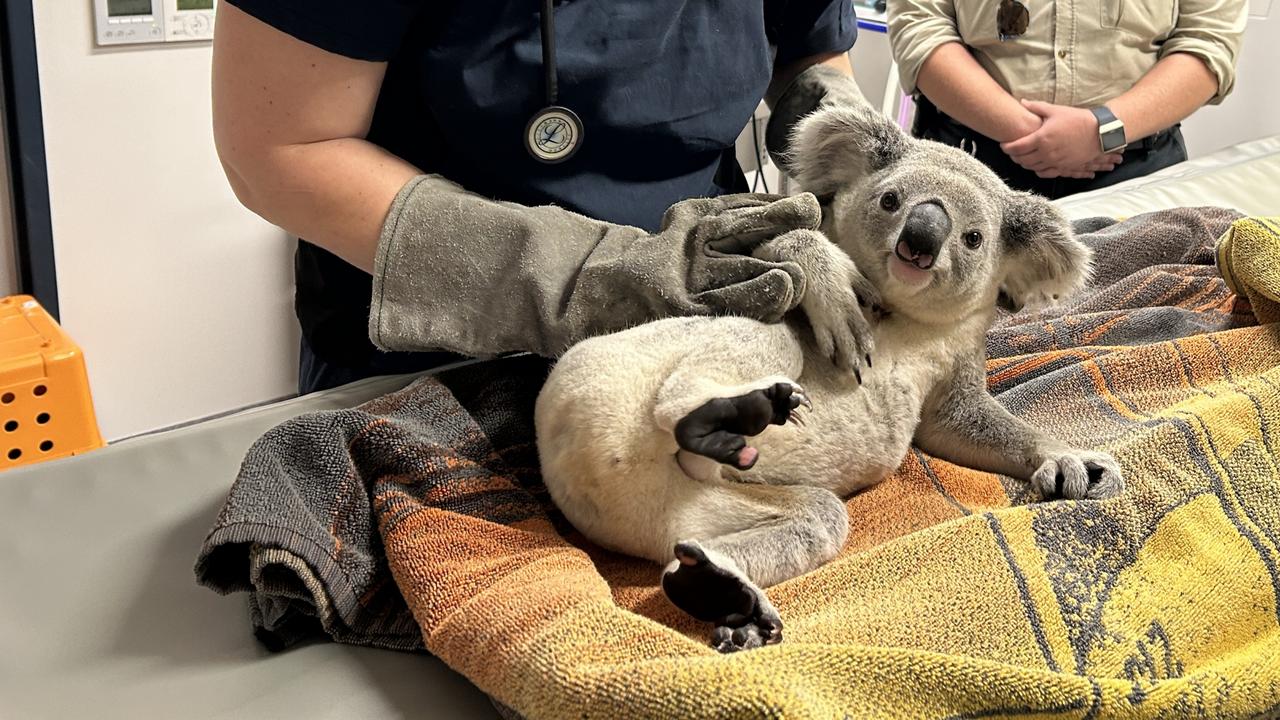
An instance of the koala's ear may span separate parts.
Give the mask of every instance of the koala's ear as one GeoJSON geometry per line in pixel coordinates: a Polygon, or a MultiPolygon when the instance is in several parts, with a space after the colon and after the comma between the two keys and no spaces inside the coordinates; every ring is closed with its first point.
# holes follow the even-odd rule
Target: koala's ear
{"type": "Polygon", "coordinates": [[[1088,280],[1092,270],[1092,250],[1075,238],[1070,224],[1059,208],[1040,196],[1016,191],[1008,197],[1003,218],[1001,236],[1005,252],[1003,264],[1005,273],[998,302],[1002,307],[1015,312],[1027,305],[1047,304],[1074,293],[1083,287],[1088,280]]]}
{"type": "Polygon", "coordinates": [[[821,197],[832,195],[839,189],[870,173],[896,163],[908,150],[911,139],[897,126],[864,102],[825,106],[805,117],[797,124],[791,139],[788,163],[793,176],[802,189],[821,197]]]}

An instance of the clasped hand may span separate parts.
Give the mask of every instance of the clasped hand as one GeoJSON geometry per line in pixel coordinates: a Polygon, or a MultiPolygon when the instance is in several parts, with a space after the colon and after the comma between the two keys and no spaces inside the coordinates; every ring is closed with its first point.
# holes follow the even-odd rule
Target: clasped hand
{"type": "Polygon", "coordinates": [[[1097,120],[1089,110],[1023,99],[1022,106],[1030,113],[1027,126],[1035,128],[1018,139],[1000,144],[1001,148],[1020,166],[1035,173],[1039,178],[1066,178],[1093,179],[1097,172],[1112,171],[1122,160],[1122,155],[1117,153],[1104,153],[1100,150],[1097,120]]]}

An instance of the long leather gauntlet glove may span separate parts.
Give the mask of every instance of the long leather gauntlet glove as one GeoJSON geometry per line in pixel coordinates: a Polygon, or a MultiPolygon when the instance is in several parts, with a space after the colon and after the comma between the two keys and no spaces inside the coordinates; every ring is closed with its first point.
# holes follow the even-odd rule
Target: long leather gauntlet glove
{"type": "Polygon", "coordinates": [[[772,104],[769,121],[766,126],[765,143],[771,158],[784,172],[791,174],[790,161],[790,143],[793,130],[800,119],[825,105],[861,106],[872,110],[854,79],[848,75],[830,66],[815,64],[804,69],[785,87],[772,104]]]}
{"type": "Polygon", "coordinates": [[[773,322],[798,305],[804,291],[804,277],[796,263],[764,261],[746,255],[756,246],[792,229],[819,227],[821,209],[810,194],[786,198],[758,195],[736,195],[680,202],[668,209],[658,233],[597,221],[553,206],[529,207],[486,199],[438,176],[423,175],[409,182],[399,193],[384,225],[375,262],[369,333],[374,344],[386,350],[442,349],[478,357],[522,350],[555,357],[581,339],[672,315],[734,314],[773,322]],[[731,246],[744,254],[717,252],[719,245],[731,246]]]}

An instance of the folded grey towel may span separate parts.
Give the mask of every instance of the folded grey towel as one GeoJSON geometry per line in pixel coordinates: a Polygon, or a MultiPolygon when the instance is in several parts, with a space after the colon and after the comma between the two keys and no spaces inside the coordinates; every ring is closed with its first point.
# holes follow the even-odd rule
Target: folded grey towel
{"type": "Polygon", "coordinates": [[[533,404],[551,363],[530,354],[466,365],[421,378],[403,389],[351,409],[304,414],[276,426],[253,445],[199,554],[194,572],[199,583],[221,593],[247,592],[253,630],[264,646],[277,651],[309,638],[326,636],[340,642],[400,650],[422,649],[421,632],[391,576],[379,532],[380,522],[394,521],[397,506],[386,498],[405,492],[441,498],[441,506],[467,513],[493,512],[504,520],[551,505],[539,478],[532,420],[533,404]],[[529,491],[491,492],[475,480],[493,476],[511,478],[529,491]]]}

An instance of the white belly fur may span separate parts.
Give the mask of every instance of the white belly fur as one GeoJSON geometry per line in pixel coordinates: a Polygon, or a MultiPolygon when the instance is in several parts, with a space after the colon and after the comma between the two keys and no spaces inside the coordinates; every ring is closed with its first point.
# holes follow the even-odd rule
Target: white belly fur
{"type": "MultiPolygon", "coordinates": [[[[661,519],[680,514],[682,503],[705,482],[686,476],[674,459],[678,448],[671,432],[658,428],[654,420],[655,399],[663,382],[678,367],[691,362],[731,386],[766,377],[732,377],[733,360],[752,350],[742,342],[743,332],[758,332],[762,326],[740,318],[684,318],[660,321],[581,343],[566,353],[551,374],[537,402],[535,422],[544,480],[554,501],[574,526],[595,542],[615,550],[660,561],[670,557],[671,536],[661,519]]],[[[743,473],[724,466],[724,482],[758,482],[825,487],[842,496],[874,484],[896,469],[908,451],[925,397],[946,370],[951,354],[943,342],[915,326],[889,321],[878,327],[873,368],[864,371],[861,388],[849,377],[840,377],[831,362],[805,352],[803,371],[797,379],[814,403],[803,425],[772,426],[748,442],[761,450],[757,466],[743,473]]]]}

